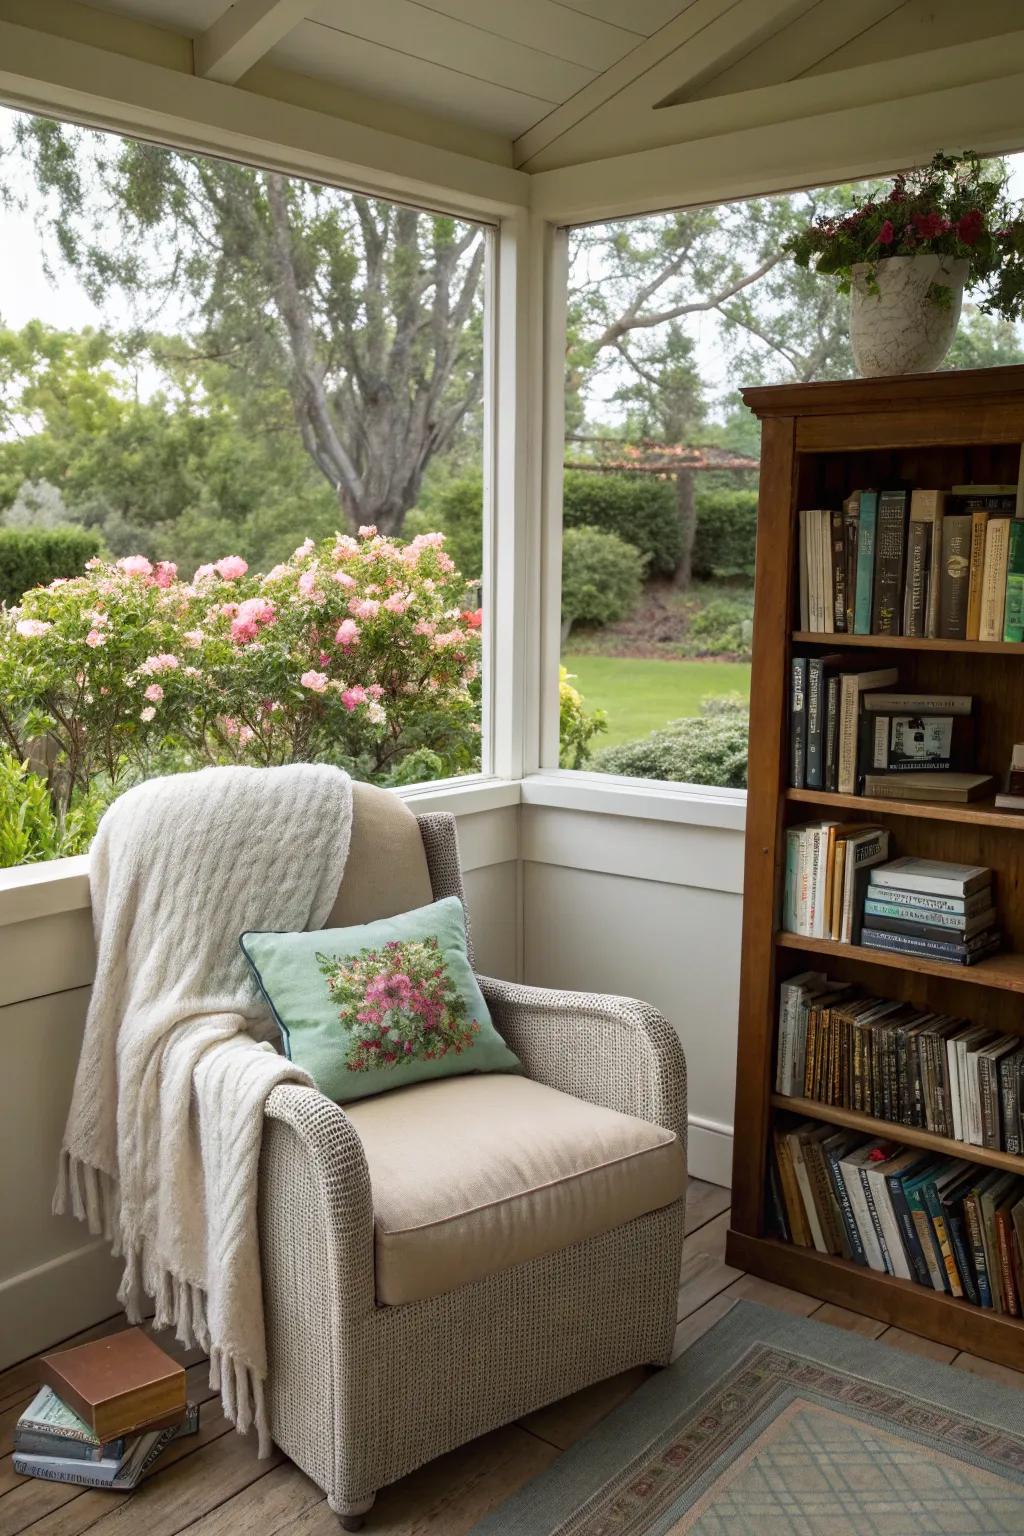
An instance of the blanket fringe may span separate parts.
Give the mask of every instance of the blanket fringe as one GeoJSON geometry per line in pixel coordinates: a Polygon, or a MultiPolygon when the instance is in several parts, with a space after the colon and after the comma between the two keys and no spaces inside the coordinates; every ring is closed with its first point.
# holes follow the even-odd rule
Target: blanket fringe
{"type": "Polygon", "coordinates": [[[211,1344],[204,1289],[151,1261],[143,1238],[131,1238],[121,1230],[117,1182],[104,1172],[62,1150],[59,1161],[57,1181],[52,1206],[55,1215],[70,1213],[87,1224],[90,1232],[111,1241],[113,1256],[124,1258],[125,1266],[117,1297],[132,1325],[143,1322],[147,1296],[152,1296],[155,1304],[154,1326],[158,1329],[173,1328],[178,1341],[188,1348],[198,1346],[210,1355],[210,1387],[220,1392],[224,1413],[241,1434],[256,1427],[259,1458],[270,1456],[272,1447],[264,1380],[225,1349],[211,1344]]]}

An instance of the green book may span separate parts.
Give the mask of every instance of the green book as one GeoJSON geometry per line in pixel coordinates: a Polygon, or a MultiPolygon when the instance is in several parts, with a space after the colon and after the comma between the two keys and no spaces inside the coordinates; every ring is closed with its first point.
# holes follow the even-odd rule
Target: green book
{"type": "Polygon", "coordinates": [[[1006,642],[1024,642],[1024,522],[1014,519],[1010,525],[1010,532],[1003,637],[1006,642]]]}
{"type": "Polygon", "coordinates": [[[871,634],[872,619],[877,515],[879,495],[877,491],[861,491],[855,583],[854,616],[854,634],[871,634]]]}

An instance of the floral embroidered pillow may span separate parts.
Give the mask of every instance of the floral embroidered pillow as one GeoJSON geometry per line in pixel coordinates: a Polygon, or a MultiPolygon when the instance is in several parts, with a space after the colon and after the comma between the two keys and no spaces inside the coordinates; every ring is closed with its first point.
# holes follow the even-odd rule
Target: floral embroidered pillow
{"type": "Polygon", "coordinates": [[[451,897],[408,913],[357,927],[297,933],[246,932],[239,942],[281,1031],[286,1055],[309,1071],[319,1089],[336,1101],[343,1102],[432,1078],[476,1072],[519,1071],[520,1063],[497,1033],[467,956],[464,912],[459,899],[451,897]]]}

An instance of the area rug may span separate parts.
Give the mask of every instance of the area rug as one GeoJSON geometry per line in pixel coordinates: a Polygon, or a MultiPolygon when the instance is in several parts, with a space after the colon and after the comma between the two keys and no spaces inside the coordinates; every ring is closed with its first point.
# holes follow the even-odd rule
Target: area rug
{"type": "Polygon", "coordinates": [[[742,1301],[666,1370],[658,1373],[549,1469],[473,1528],[474,1536],[831,1536],[1024,1536],[1024,1394],[840,1330],[742,1301]]]}

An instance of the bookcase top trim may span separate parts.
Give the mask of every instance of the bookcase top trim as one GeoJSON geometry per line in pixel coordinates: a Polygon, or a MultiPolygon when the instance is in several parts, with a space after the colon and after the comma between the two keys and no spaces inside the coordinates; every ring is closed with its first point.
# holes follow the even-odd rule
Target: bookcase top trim
{"type": "Polygon", "coordinates": [[[992,368],[836,381],[746,387],[741,392],[745,404],[761,419],[776,416],[808,416],[907,407],[973,400],[1024,401],[1024,364],[992,368]]]}

